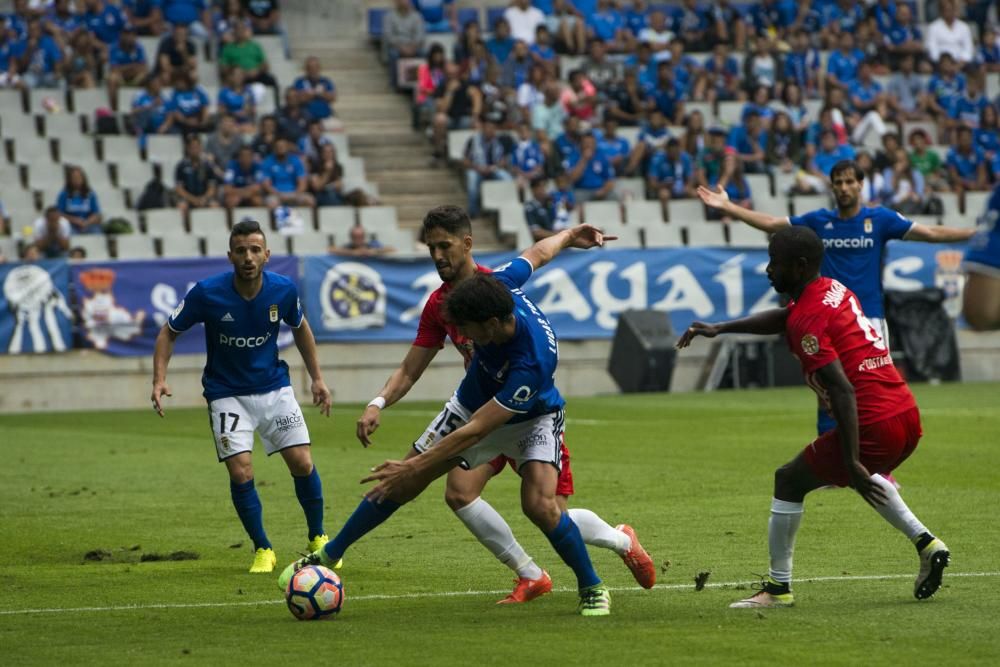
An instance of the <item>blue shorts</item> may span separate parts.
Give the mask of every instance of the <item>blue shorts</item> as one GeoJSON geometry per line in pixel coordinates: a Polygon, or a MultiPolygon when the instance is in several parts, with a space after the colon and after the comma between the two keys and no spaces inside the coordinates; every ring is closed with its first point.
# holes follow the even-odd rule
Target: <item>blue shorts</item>
{"type": "Polygon", "coordinates": [[[969,242],[969,247],[965,255],[964,264],[965,270],[1000,278],[1000,225],[994,224],[981,227],[969,242]]]}

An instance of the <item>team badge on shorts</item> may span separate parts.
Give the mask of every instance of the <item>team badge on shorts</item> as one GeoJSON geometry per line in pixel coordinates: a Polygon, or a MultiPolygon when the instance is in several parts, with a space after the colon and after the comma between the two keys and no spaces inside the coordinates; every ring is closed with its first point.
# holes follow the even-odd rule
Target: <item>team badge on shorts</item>
{"type": "Polygon", "coordinates": [[[220,444],[222,449],[227,452],[231,449],[230,445],[230,441],[228,436],[224,435],[220,437],[220,444]]]}
{"type": "Polygon", "coordinates": [[[279,318],[279,314],[278,305],[272,304],[269,308],[269,320],[272,324],[278,322],[279,318]]]}
{"type": "Polygon", "coordinates": [[[817,338],[811,334],[806,334],[801,341],[801,347],[806,354],[811,356],[817,354],[819,351],[819,343],[817,338]]]}
{"type": "Polygon", "coordinates": [[[869,218],[865,218],[864,223],[864,232],[867,234],[871,234],[873,230],[873,225],[872,220],[869,216],[869,218]]]}

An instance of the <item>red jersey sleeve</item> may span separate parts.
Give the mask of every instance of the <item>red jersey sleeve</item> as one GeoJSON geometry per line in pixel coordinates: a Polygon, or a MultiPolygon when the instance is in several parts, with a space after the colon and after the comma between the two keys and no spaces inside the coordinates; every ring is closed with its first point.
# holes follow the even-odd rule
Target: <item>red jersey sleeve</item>
{"type": "Polygon", "coordinates": [[[416,337],[413,342],[414,346],[439,349],[443,348],[447,332],[441,314],[440,292],[436,291],[431,294],[421,313],[416,337]]]}
{"type": "Polygon", "coordinates": [[[793,325],[787,332],[788,341],[793,353],[800,361],[804,373],[811,374],[840,358],[829,334],[829,315],[821,312],[813,312],[804,317],[795,318],[793,325]]]}

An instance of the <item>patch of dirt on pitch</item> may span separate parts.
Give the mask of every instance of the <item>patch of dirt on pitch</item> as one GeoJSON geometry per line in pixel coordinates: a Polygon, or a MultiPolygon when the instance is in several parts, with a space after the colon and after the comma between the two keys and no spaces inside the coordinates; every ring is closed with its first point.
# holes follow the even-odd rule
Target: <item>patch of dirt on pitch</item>
{"type": "Polygon", "coordinates": [[[102,549],[95,549],[85,553],[83,557],[85,562],[99,562],[113,559],[111,552],[102,549]]]}
{"type": "Polygon", "coordinates": [[[176,561],[198,560],[200,557],[197,553],[188,551],[176,551],[166,555],[153,552],[144,554],[140,558],[140,562],[176,561]]]}
{"type": "Polygon", "coordinates": [[[700,591],[704,589],[707,582],[710,576],[710,571],[702,571],[697,574],[694,579],[695,591],[700,591]]]}

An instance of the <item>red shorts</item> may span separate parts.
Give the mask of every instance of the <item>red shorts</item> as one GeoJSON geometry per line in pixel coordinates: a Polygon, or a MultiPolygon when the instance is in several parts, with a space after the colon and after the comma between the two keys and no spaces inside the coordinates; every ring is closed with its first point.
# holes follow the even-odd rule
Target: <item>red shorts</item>
{"type": "MultiPolygon", "coordinates": [[[[859,427],[859,457],[862,464],[872,473],[886,474],[892,471],[910,456],[915,449],[922,434],[919,410],[914,407],[894,417],[859,427]]],[[[834,428],[820,436],[804,449],[803,454],[807,464],[817,478],[829,484],[840,486],[848,486],[849,478],[843,459],[842,449],[838,437],[838,429],[834,428]]]]}
{"type": "MultiPolygon", "coordinates": [[[[573,495],[574,489],[573,478],[570,465],[570,454],[563,440],[561,444],[561,466],[557,482],[556,495],[567,496],[573,495]]],[[[494,475],[498,474],[509,464],[512,470],[516,470],[515,461],[503,455],[499,455],[488,463],[493,469],[494,475]]]]}

